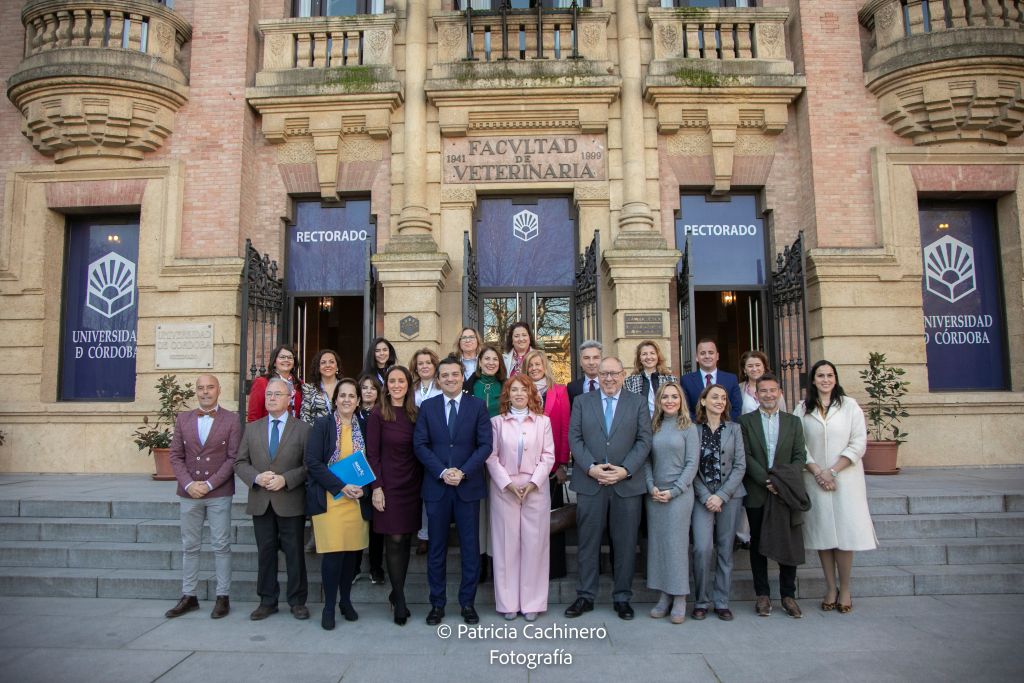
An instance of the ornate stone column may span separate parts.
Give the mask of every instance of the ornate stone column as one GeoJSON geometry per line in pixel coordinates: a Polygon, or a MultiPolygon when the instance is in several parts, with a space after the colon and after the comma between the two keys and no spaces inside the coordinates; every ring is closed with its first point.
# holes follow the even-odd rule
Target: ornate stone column
{"type": "Polygon", "coordinates": [[[635,351],[635,345],[640,339],[649,338],[658,341],[667,357],[671,358],[674,344],[670,342],[670,288],[680,256],[677,250],[668,248],[664,237],[656,226],[648,200],[646,162],[646,129],[644,116],[642,58],[640,38],[640,8],[637,0],[618,0],[616,5],[619,59],[623,86],[620,95],[622,159],[622,204],[617,233],[610,249],[603,253],[603,268],[612,297],[613,344],[605,347],[628,363],[635,351]]]}
{"type": "Polygon", "coordinates": [[[426,170],[427,164],[427,123],[425,83],[427,71],[428,3],[423,0],[399,0],[399,14],[406,17],[405,46],[405,78],[404,123],[402,127],[402,207],[397,223],[397,229],[382,252],[372,258],[384,291],[384,335],[395,343],[402,356],[414,347],[431,346],[438,348],[441,340],[441,295],[451,268],[448,254],[439,250],[427,202],[426,170]]]}

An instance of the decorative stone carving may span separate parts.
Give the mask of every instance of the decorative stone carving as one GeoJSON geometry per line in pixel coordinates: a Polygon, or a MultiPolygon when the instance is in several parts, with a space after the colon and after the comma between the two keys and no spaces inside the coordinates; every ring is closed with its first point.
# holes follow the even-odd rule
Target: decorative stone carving
{"type": "Polygon", "coordinates": [[[664,23],[659,24],[658,41],[660,50],[666,57],[671,56],[678,56],[682,43],[679,32],[675,25],[664,23]]]}
{"type": "Polygon", "coordinates": [[[710,156],[712,150],[711,139],[710,134],[705,133],[680,132],[669,137],[667,144],[667,151],[671,156],[694,157],[710,156]]]}
{"type": "Polygon", "coordinates": [[[775,142],[774,138],[763,135],[753,134],[741,134],[736,137],[735,154],[738,156],[774,156],[775,150],[775,142]]]}
{"type": "Polygon", "coordinates": [[[177,63],[177,49],[191,38],[191,27],[170,9],[147,0],[68,0],[61,2],[40,2],[27,2],[22,14],[28,55],[7,80],[8,97],[24,116],[22,131],[38,151],[60,162],[79,157],[118,157],[140,160],[145,153],[158,149],[173,130],[175,112],[187,101],[188,82],[177,63]],[[143,43],[139,27],[144,20],[149,28],[149,41],[143,43]]]}
{"type": "Polygon", "coordinates": [[[301,138],[297,139],[291,139],[287,142],[277,147],[277,163],[282,164],[310,163],[315,161],[315,152],[312,138],[301,138]]]}
{"type": "Polygon", "coordinates": [[[771,24],[766,24],[760,29],[759,36],[761,42],[761,46],[770,54],[779,54],[782,41],[782,25],[773,23],[771,24]]]}
{"type": "Polygon", "coordinates": [[[597,47],[602,37],[602,31],[600,27],[593,23],[588,23],[583,25],[581,32],[581,48],[584,57],[593,54],[593,50],[597,47]]]}
{"type": "Polygon", "coordinates": [[[339,155],[340,161],[378,161],[382,159],[382,146],[380,142],[370,139],[369,136],[353,136],[347,135],[343,137],[339,151],[339,155]]]}
{"type": "Polygon", "coordinates": [[[887,30],[891,29],[896,20],[897,14],[897,10],[895,2],[882,6],[875,16],[875,23],[882,29],[887,30]]]}
{"type": "Polygon", "coordinates": [[[476,192],[475,187],[468,185],[443,185],[441,200],[443,204],[462,204],[475,205],[476,201],[476,192]]]}

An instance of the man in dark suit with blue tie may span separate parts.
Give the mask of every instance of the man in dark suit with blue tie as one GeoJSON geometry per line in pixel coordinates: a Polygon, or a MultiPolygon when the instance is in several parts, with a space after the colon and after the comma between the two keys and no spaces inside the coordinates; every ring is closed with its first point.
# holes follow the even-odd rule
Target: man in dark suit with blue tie
{"type": "Polygon", "coordinates": [[[630,603],[642,502],[646,489],[642,469],[647,460],[652,442],[652,428],[647,402],[637,394],[622,390],[625,374],[621,361],[615,357],[605,357],[600,364],[600,390],[583,394],[574,403],[570,420],[569,439],[575,465],[570,487],[577,495],[578,568],[577,599],[565,612],[566,617],[575,618],[592,609],[598,589],[598,570],[601,539],[607,526],[614,548],[613,573],[614,579],[613,606],[620,619],[629,620],[635,615],[630,603]]]}
{"type": "Polygon", "coordinates": [[[690,413],[691,420],[695,419],[696,408],[700,395],[705,388],[714,384],[719,384],[727,390],[730,407],[730,417],[733,422],[737,421],[741,413],[742,407],[742,396],[737,376],[731,373],[718,369],[719,355],[716,342],[709,338],[703,338],[698,341],[696,352],[698,365],[698,370],[684,375],[681,381],[690,413]]]}
{"type": "Polygon", "coordinates": [[[421,403],[414,433],[414,452],[425,468],[422,491],[427,513],[429,538],[428,557],[428,578],[432,608],[426,619],[428,625],[437,625],[443,620],[446,601],[446,561],[449,526],[454,519],[459,537],[462,569],[459,600],[465,622],[472,625],[480,622],[474,604],[480,569],[480,558],[478,529],[480,500],[488,494],[484,472],[485,462],[492,449],[492,430],[486,404],[478,398],[462,392],[464,369],[457,357],[449,356],[441,361],[437,369],[437,381],[443,393],[421,403]]]}

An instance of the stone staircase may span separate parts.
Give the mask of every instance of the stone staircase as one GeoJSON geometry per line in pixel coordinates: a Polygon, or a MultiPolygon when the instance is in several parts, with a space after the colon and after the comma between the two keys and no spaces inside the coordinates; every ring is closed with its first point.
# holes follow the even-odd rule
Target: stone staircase
{"type": "MultiPolygon", "coordinates": [[[[0,475],[0,595],[176,599],[180,594],[181,555],[177,505],[172,486],[125,475],[114,477],[118,486],[74,487],[93,477],[0,475]]],[[[983,486],[959,487],[955,482],[929,488],[916,474],[869,478],[870,504],[881,548],[855,555],[855,596],[1003,593],[1024,593],[1024,494],[1018,483],[1024,476],[1024,469],[1014,467],[1011,478],[987,477],[983,486]]],[[[232,598],[241,601],[255,601],[256,553],[252,524],[244,512],[244,497],[234,501],[232,598]]],[[[798,596],[814,600],[824,591],[816,554],[809,552],[806,565],[798,570],[798,596]]],[[[414,555],[406,590],[411,603],[427,603],[426,557],[414,555]]],[[[754,598],[747,553],[737,550],[732,595],[736,601],[754,598]]],[[[569,603],[575,596],[575,546],[569,545],[569,578],[551,581],[551,603],[569,603]]],[[[388,589],[361,579],[352,590],[354,602],[383,602],[388,589]]],[[[214,587],[212,555],[206,529],[199,594],[203,600],[214,587]]],[[[311,602],[320,601],[319,561],[316,555],[307,555],[311,602]]],[[[449,550],[449,598],[457,594],[458,548],[449,550]]],[[[644,586],[641,561],[634,586],[637,602],[654,601],[655,595],[644,586]]],[[[478,604],[493,604],[492,586],[485,582],[479,591],[478,604]]],[[[602,601],[610,600],[611,577],[602,575],[602,601]]]]}

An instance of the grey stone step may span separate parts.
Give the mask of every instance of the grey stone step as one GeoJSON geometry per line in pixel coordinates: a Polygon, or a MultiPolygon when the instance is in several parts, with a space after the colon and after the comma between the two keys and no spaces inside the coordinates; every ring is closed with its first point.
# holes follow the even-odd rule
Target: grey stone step
{"type": "Polygon", "coordinates": [[[881,539],[937,538],[961,538],[999,536],[1024,537],[1024,513],[965,513],[961,514],[894,515],[874,515],[873,520],[877,536],[881,539]]]}
{"type": "Polygon", "coordinates": [[[915,595],[966,594],[993,594],[1024,593],[1024,564],[978,564],[974,565],[953,565],[906,567],[901,568],[914,574],[915,595]]]}
{"type": "Polygon", "coordinates": [[[83,540],[127,542],[137,541],[136,528],[140,520],[117,520],[106,518],[59,518],[14,517],[0,519],[0,540],[78,541],[83,540]]]}
{"type": "MultiPolygon", "coordinates": [[[[154,519],[156,520],[143,520],[138,522],[138,542],[143,543],[180,543],[181,539],[180,522],[176,520],[154,519]]],[[[249,544],[256,544],[251,519],[232,520],[232,530],[229,537],[232,543],[249,544]]],[[[202,541],[206,544],[210,543],[210,529],[208,524],[204,525],[202,541]]]]}

